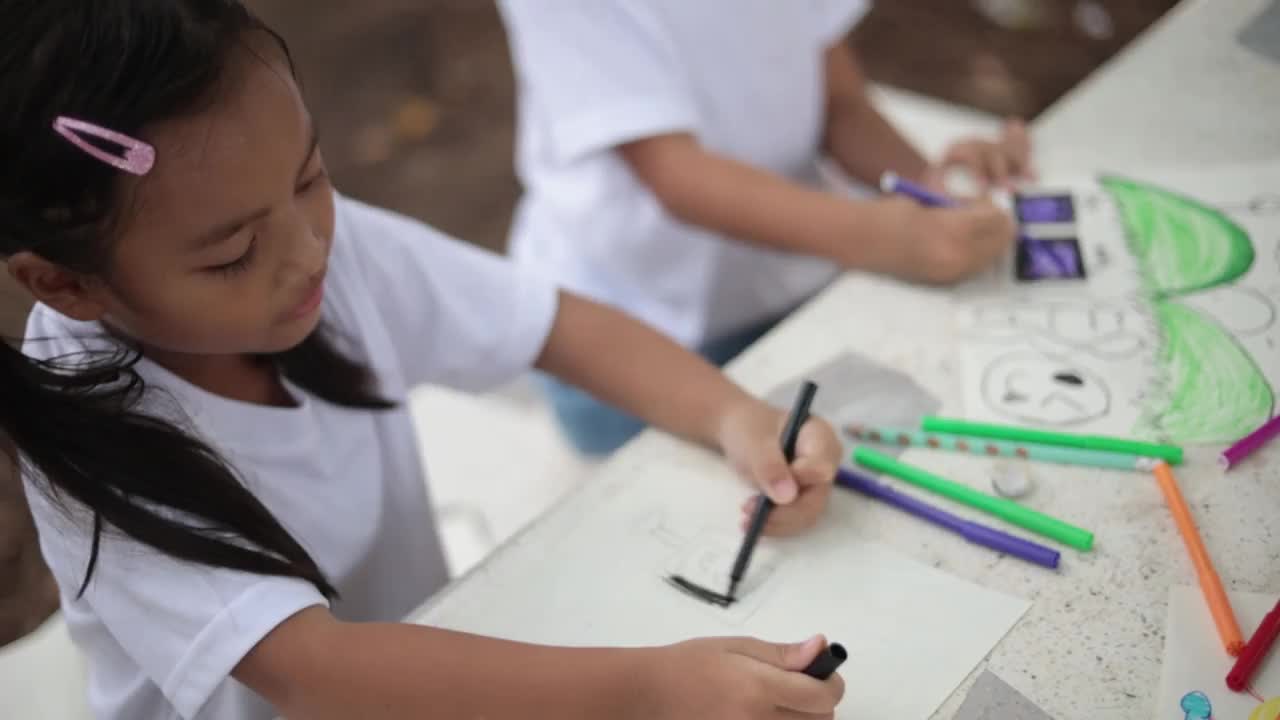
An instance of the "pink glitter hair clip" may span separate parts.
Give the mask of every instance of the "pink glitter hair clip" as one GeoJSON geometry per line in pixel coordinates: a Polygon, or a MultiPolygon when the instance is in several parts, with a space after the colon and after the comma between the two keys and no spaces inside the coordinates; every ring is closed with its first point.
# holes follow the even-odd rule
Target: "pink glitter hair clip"
{"type": "Polygon", "coordinates": [[[144,176],[150,172],[155,163],[155,150],[153,146],[137,139],[94,124],[60,115],[53,123],[53,129],[78,148],[92,157],[120,170],[138,176],[144,176]],[[113,154],[98,147],[87,140],[83,136],[98,138],[119,145],[124,151],[119,154],[113,154]]]}

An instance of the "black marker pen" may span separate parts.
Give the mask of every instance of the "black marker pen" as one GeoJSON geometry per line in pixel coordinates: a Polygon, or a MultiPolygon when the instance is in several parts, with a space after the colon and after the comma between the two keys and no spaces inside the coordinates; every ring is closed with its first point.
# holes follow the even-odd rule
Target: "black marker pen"
{"type": "MultiPolygon", "coordinates": [[[[731,604],[736,597],[736,591],[740,582],[745,575],[753,553],[768,518],[775,505],[767,496],[762,494],[753,515],[731,572],[729,589],[726,596],[731,604]]],[[[783,432],[781,440],[784,458],[788,466],[794,461],[798,436],[801,429],[808,419],[810,407],[818,388],[813,382],[805,381],[801,389],[783,432]]]]}
{"type": "Polygon", "coordinates": [[[833,674],[848,657],[846,649],[838,643],[831,643],[801,672],[818,680],[826,681],[833,674]]]}

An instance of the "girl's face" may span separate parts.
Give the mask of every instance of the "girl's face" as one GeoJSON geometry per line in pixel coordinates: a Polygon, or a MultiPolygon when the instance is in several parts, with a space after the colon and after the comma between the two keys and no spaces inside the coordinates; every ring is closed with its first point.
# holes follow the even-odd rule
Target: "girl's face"
{"type": "Polygon", "coordinates": [[[334,227],[334,195],[316,141],[315,130],[287,64],[277,51],[258,53],[266,61],[245,52],[228,74],[231,81],[215,95],[216,101],[192,115],[156,126],[147,136],[157,149],[155,167],[126,197],[127,211],[105,280],[89,290],[106,324],[157,351],[193,355],[262,354],[281,352],[299,344],[317,327],[334,227]]]}

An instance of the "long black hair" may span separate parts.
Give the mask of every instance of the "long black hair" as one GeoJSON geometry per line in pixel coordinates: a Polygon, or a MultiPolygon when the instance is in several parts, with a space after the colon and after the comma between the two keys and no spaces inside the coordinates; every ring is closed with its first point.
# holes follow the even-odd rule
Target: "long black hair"
{"type": "MultiPolygon", "coordinates": [[[[154,124],[200,109],[220,89],[236,52],[250,52],[247,43],[256,32],[275,38],[287,57],[285,43],[235,0],[0,0],[0,259],[27,250],[72,271],[100,276],[108,273],[114,233],[125,207],[120,172],[79,152],[50,129],[58,115],[82,118],[136,137],[154,124]]],[[[67,497],[91,511],[92,525],[81,595],[92,578],[103,532],[118,532],[176,558],[223,568],[306,579],[331,598],[336,592],[310,555],[247,487],[213,448],[152,412],[142,412],[140,403],[152,394],[135,368],[139,354],[128,346],[41,362],[0,341],[0,431],[15,443],[25,474],[52,500],[64,504],[67,497]]],[[[320,329],[296,348],[270,358],[285,376],[317,396],[344,406],[380,410],[391,406],[377,396],[375,379],[367,368],[341,354],[320,329]]]]}

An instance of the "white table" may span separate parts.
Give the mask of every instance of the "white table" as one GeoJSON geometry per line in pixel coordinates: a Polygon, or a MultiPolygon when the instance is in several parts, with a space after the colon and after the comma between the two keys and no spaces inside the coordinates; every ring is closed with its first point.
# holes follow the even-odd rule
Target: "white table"
{"type": "MultiPolygon", "coordinates": [[[[982,585],[1034,600],[1032,608],[985,664],[1060,720],[1075,718],[1130,720],[1150,717],[1161,664],[1167,592],[1170,584],[1195,584],[1192,569],[1157,488],[1145,476],[1102,473],[1081,469],[1039,466],[1036,505],[1096,531],[1099,545],[1093,554],[1064,553],[1064,570],[1055,575],[959,542],[918,521],[884,507],[865,514],[864,534],[915,558],[982,585]]],[[[1101,168],[1123,171],[1280,157],[1280,67],[1236,44],[1235,34],[1268,0],[1186,0],[1153,29],[1045,115],[1034,129],[1044,174],[1101,168]]],[[[748,388],[762,393],[848,348],[904,370],[944,401],[944,409],[958,412],[960,374],[952,349],[949,295],[870,276],[850,275],[837,282],[736,361],[729,372],[748,388]]],[[[1280,534],[1272,530],[1280,503],[1280,483],[1275,476],[1280,447],[1272,446],[1262,459],[1224,481],[1207,451],[1194,452],[1178,475],[1228,589],[1280,592],[1280,534]]],[[[642,483],[648,462],[695,462],[696,449],[649,431],[606,464],[598,476],[493,555],[485,564],[438,595],[413,619],[426,623],[465,616],[478,596],[510,589],[511,603],[519,603],[519,588],[504,586],[504,578],[528,580],[528,566],[555,564],[553,544],[573,528],[579,515],[607,505],[623,483],[642,483]]],[[[982,480],[985,460],[910,451],[910,460],[960,479],[982,480]]],[[[977,670],[934,716],[949,719],[963,700],[977,670]]],[[[572,568],[556,567],[556,576],[572,578],[572,568]]]]}

